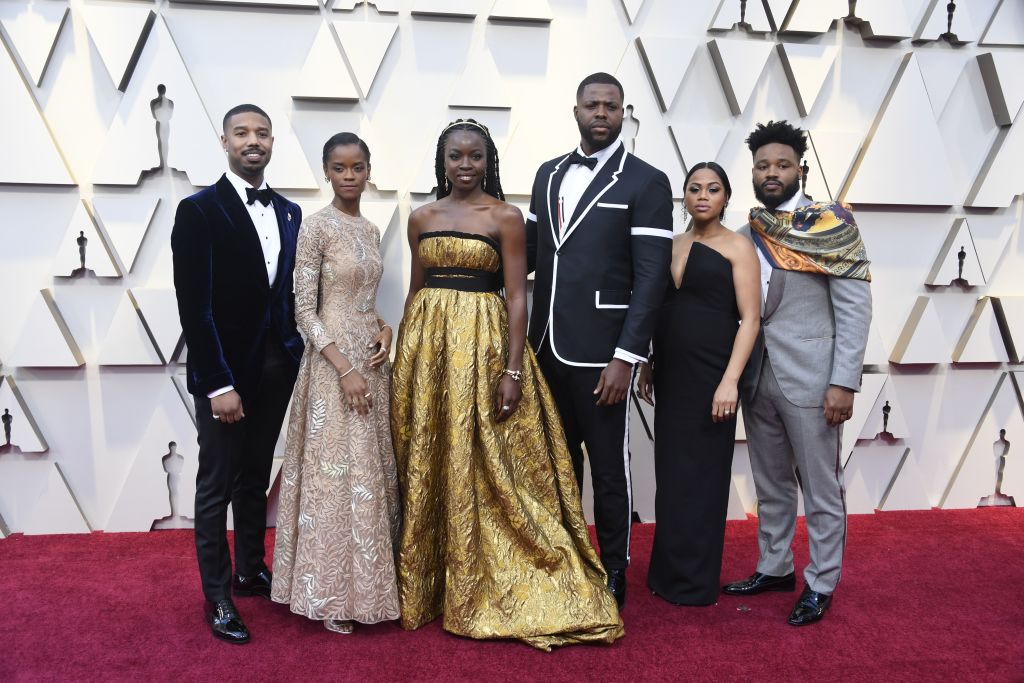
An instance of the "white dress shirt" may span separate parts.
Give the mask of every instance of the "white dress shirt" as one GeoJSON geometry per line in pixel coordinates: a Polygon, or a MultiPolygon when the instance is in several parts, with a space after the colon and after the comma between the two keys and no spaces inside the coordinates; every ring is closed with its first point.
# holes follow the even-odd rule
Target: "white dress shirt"
{"type": "MultiPolygon", "coordinates": [[[[281,245],[280,234],[275,210],[272,203],[265,206],[259,201],[248,204],[246,188],[251,187],[249,183],[229,170],[225,175],[237,192],[251,219],[258,235],[263,252],[269,282],[272,287],[276,279],[281,245]]],[[[207,394],[209,399],[233,390],[233,386],[228,385],[207,394]]],[[[265,180],[260,187],[256,189],[262,190],[268,187],[265,180]]]]}
{"type": "MultiPolygon", "coordinates": [[[[759,248],[755,248],[760,262],[762,302],[766,301],[768,289],[774,268],[759,248]]],[[[805,205],[807,201],[802,191],[797,190],[796,194],[784,203],[775,208],[776,211],[785,211],[790,212],[795,211],[799,207],[805,205]]]]}
{"type": "Polygon", "coordinates": [[[597,163],[593,171],[582,164],[571,164],[562,179],[559,189],[559,215],[557,216],[560,240],[565,231],[569,229],[571,219],[583,194],[607,161],[622,144],[621,139],[617,139],[607,147],[589,156],[584,153],[581,147],[577,148],[577,153],[584,157],[598,159],[597,163]]]}

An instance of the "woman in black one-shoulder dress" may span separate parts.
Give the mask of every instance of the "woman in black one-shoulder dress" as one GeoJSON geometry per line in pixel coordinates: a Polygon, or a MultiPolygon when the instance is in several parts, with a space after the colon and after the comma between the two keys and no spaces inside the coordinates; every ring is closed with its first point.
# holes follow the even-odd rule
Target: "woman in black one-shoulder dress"
{"type": "Polygon", "coordinates": [[[691,167],[685,182],[685,206],[693,218],[692,230],[675,238],[670,282],[654,336],[652,362],[642,367],[638,384],[640,396],[655,405],[656,530],[648,577],[650,590],[671,603],[683,605],[709,605],[717,601],[735,438],[739,379],[754,344],[760,323],[760,265],[751,241],[721,225],[721,218],[732,190],[724,170],[712,161],[691,167]]]}

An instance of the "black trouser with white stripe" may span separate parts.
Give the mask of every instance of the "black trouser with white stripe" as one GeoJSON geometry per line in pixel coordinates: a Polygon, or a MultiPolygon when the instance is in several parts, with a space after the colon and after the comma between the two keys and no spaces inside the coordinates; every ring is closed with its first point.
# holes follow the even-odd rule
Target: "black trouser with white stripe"
{"type": "Polygon", "coordinates": [[[606,569],[625,569],[629,562],[630,531],[632,500],[628,440],[628,399],[612,406],[597,406],[594,392],[603,368],[569,366],[557,360],[546,342],[538,355],[539,364],[550,387],[561,417],[577,480],[582,491],[584,462],[583,443],[589,456],[594,495],[595,524],[602,562],[606,569]]]}

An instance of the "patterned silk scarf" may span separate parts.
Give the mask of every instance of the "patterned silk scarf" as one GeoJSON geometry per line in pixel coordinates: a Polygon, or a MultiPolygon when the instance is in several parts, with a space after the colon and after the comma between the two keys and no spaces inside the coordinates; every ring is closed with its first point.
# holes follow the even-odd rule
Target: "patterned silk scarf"
{"type": "Polygon", "coordinates": [[[832,276],[870,281],[869,262],[865,247],[854,219],[848,208],[837,202],[829,203],[821,202],[798,208],[794,212],[774,211],[761,207],[750,209],[749,220],[755,244],[769,262],[775,267],[785,270],[819,273],[832,276]]]}

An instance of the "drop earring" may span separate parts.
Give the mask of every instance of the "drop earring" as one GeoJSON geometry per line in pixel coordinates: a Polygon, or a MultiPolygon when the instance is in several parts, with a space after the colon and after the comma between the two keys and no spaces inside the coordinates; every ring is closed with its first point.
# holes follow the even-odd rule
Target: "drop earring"
{"type": "Polygon", "coordinates": [[[482,183],[482,188],[485,192],[487,188],[487,179],[486,174],[485,176],[482,183]]]}

